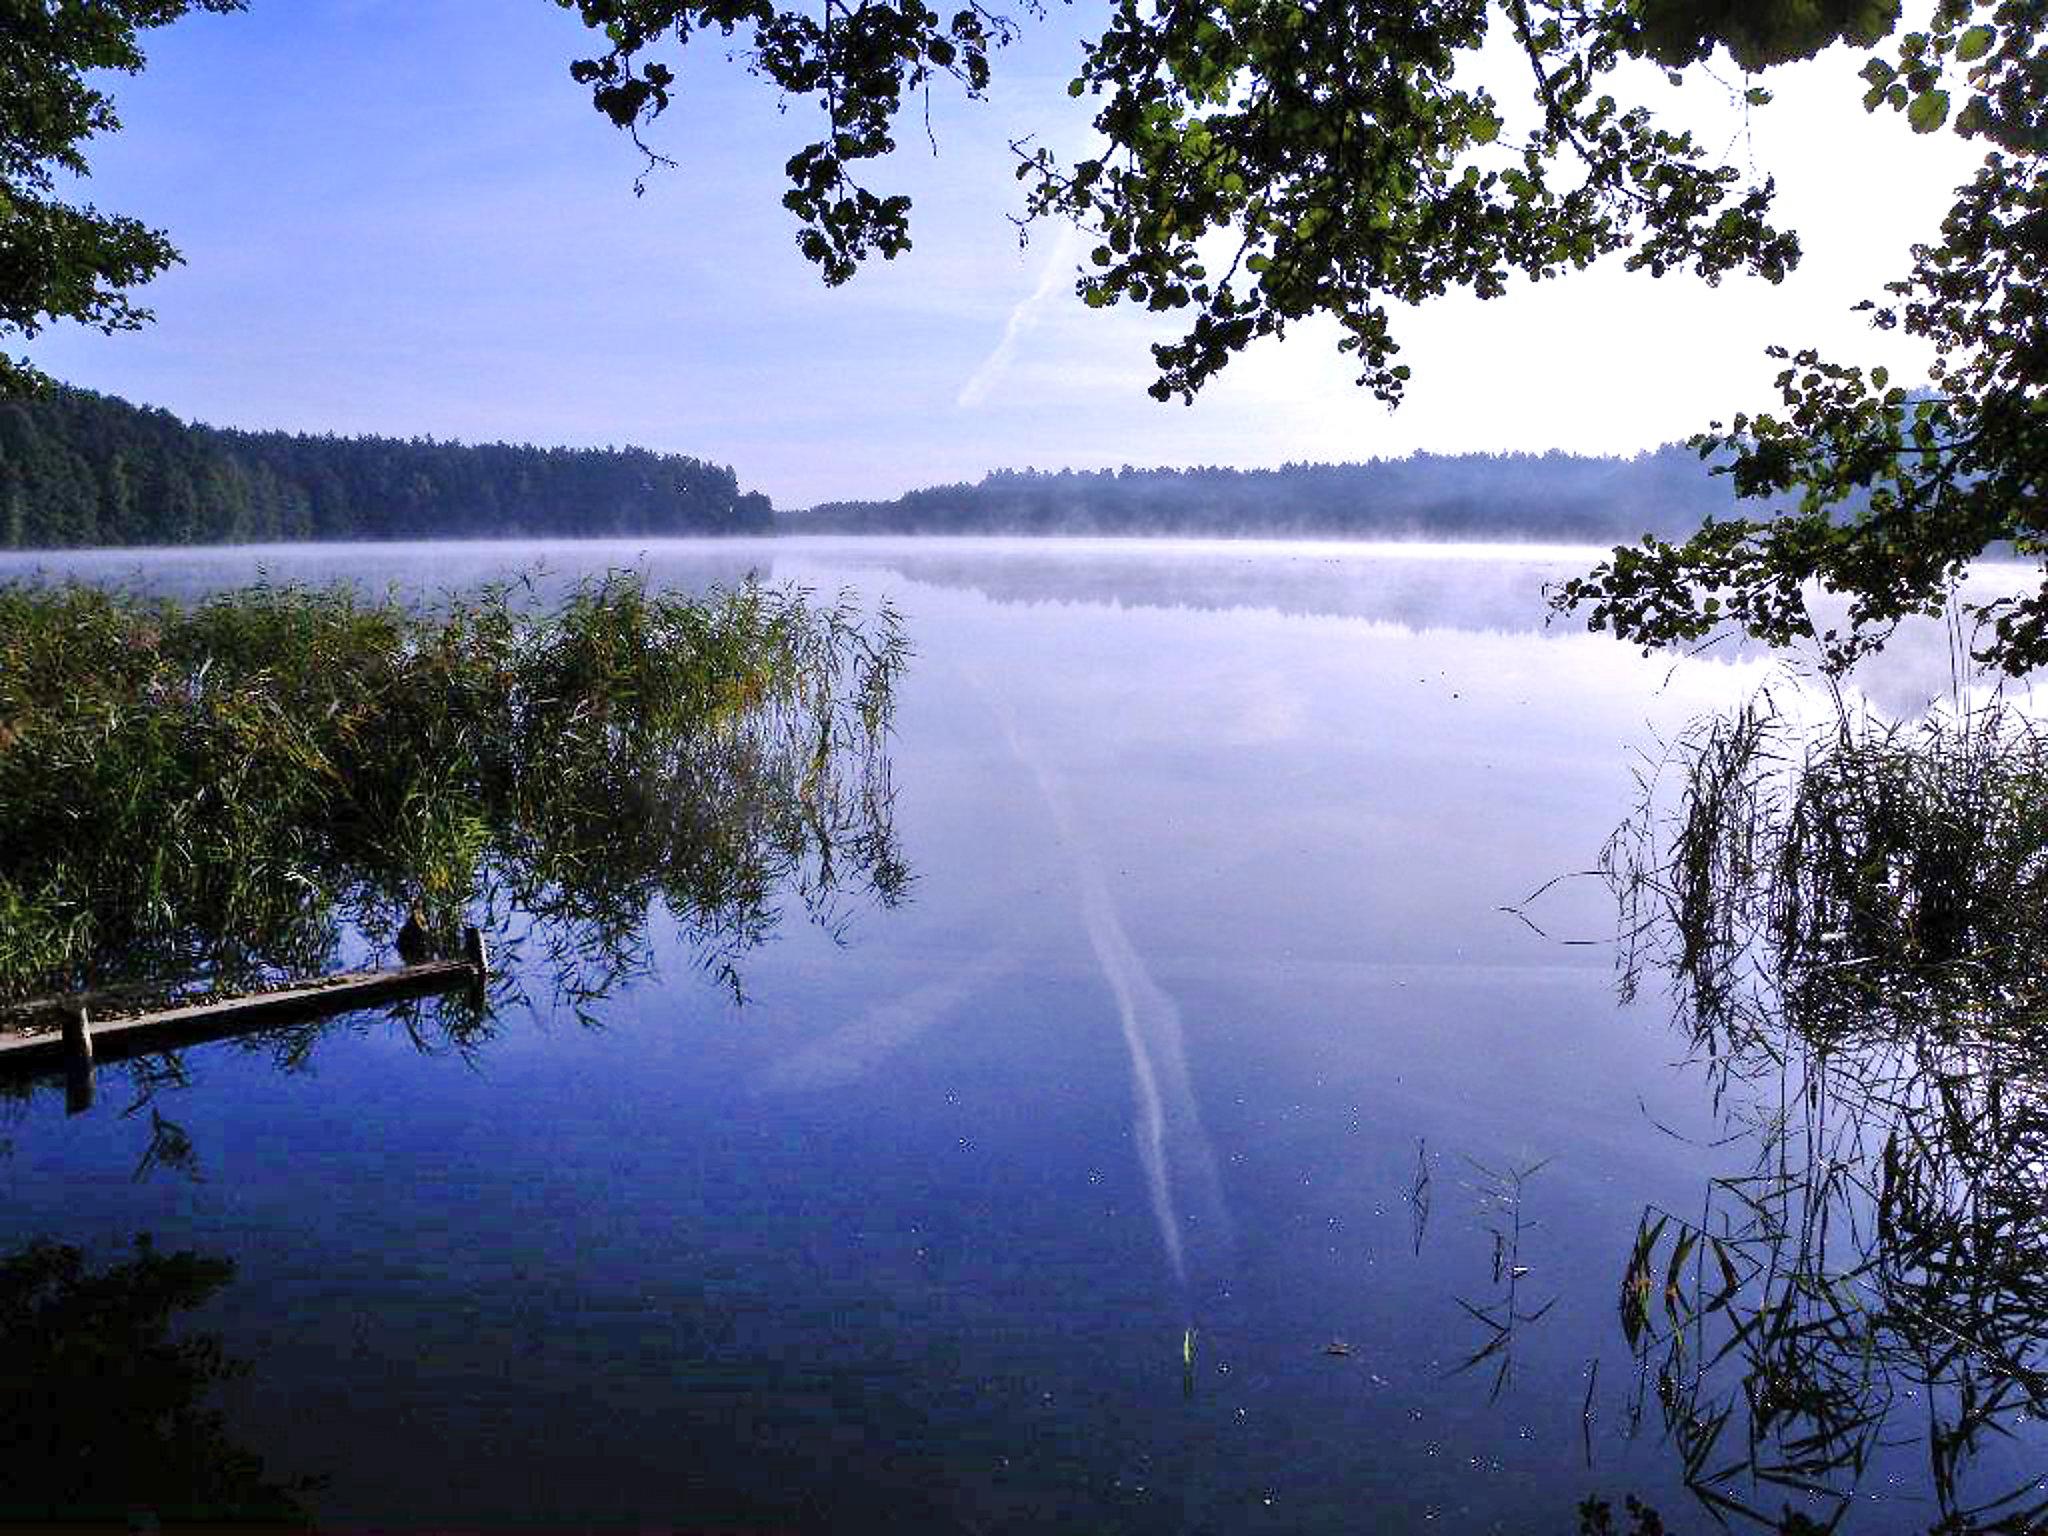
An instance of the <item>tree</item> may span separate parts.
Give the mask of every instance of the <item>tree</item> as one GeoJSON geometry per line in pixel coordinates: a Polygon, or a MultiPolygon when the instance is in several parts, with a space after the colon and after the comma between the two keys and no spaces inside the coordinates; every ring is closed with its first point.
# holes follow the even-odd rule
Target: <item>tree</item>
{"type": "MultiPolygon", "coordinates": [[[[0,1256],[0,1465],[0,1517],[9,1523],[130,1522],[143,1510],[164,1523],[265,1521],[277,1529],[309,1524],[301,1499],[309,1485],[267,1476],[260,1457],[230,1438],[214,1400],[222,1384],[245,1372],[247,1366],[225,1355],[220,1338],[179,1325],[180,1317],[213,1301],[235,1277],[232,1261],[187,1251],[161,1252],[143,1235],[128,1260],[90,1269],[78,1249],[41,1240],[0,1256]]],[[[191,1156],[180,1130],[157,1115],[157,1139],[137,1176],[158,1159],[178,1165],[191,1156]]]]}
{"type": "MultiPolygon", "coordinates": [[[[1883,375],[1785,348],[1781,414],[1738,415],[1695,440],[1747,498],[1797,496],[1786,515],[1711,521],[1690,539],[1629,547],[1552,593],[1552,602],[1644,646],[1699,639],[1726,621],[1776,643],[1811,633],[1835,667],[1873,649],[1905,614],[1938,610],[1965,565],[1992,543],[2046,555],[2048,263],[2048,56],[2041,41],[2047,0],[1934,0],[1930,24],[1902,33],[1898,0],[1115,0],[1069,91],[1091,102],[1103,151],[1066,164],[1046,150],[1017,145],[1029,217],[1071,219],[1096,239],[1077,289],[1090,306],[1131,303],[1188,317],[1180,339],[1155,346],[1154,396],[1189,400],[1240,351],[1312,314],[1334,315],[1365,387],[1395,406],[1408,384],[1388,309],[1461,289],[1492,298],[1517,274],[1540,282],[1611,256],[1656,275],[1684,266],[1711,282],[1735,270],[1779,281],[1800,256],[1796,236],[1771,224],[1772,182],[1754,183],[1620,95],[1629,61],[1654,63],[1681,83],[1723,50],[1752,75],[1835,46],[1868,49],[1866,109],[1902,111],[1916,132],[1951,130],[1986,145],[1984,163],[1906,276],[1871,310],[1874,324],[1932,340],[1939,357],[1930,390],[1913,394],[1883,375]],[[1473,55],[1501,27],[1528,63],[1527,101],[1516,109],[1466,82],[1473,55]],[[1804,594],[1812,581],[1849,596],[1847,627],[1815,634],[1804,594]]],[[[1017,24],[974,0],[947,16],[918,0],[824,0],[816,13],[779,8],[773,0],[556,0],[602,34],[605,46],[571,70],[637,145],[677,90],[676,52],[705,32],[745,37],[744,62],[779,92],[823,109],[823,132],[787,162],[799,246],[832,284],[909,246],[909,199],[867,187],[865,166],[890,154],[902,105],[948,79],[978,98],[1017,24]]],[[[2048,659],[2048,585],[2039,594],[1990,607],[1983,658],[2016,673],[2048,659]]],[[[1744,104],[1764,106],[1769,91],[1745,81],[1744,104]]]]}
{"type": "MultiPolygon", "coordinates": [[[[1776,644],[1811,634],[1837,671],[1878,646],[1904,616],[1938,612],[1970,560],[1995,543],[2032,557],[2048,552],[2048,187],[2048,61],[2040,0],[1978,5],[1941,0],[1932,28],[1900,38],[1897,64],[1874,56],[1865,66],[1866,106],[1904,109],[1916,130],[1933,131],[1952,118],[1956,132],[1986,142],[1986,157],[1943,221],[1938,242],[1915,247],[1913,269],[1868,308],[1876,325],[1929,339],[1938,353],[1929,390],[1910,392],[1884,374],[1830,361],[1811,350],[1772,349],[1787,365],[1777,378],[1783,412],[1739,416],[1696,440],[1703,454],[1726,454],[1740,496],[1799,495],[1797,511],[1778,520],[1713,522],[1683,544],[1617,549],[1606,564],[1554,593],[1557,607],[1589,606],[1593,624],[1645,642],[1700,639],[1724,619],[1776,644]],[[1815,633],[1803,593],[1811,581],[1848,597],[1847,625],[1815,633]],[[1969,93],[1958,111],[1946,82],[1959,80],[1969,93]]],[[[2048,662],[2048,585],[2026,596],[1979,605],[1979,659],[2016,675],[2048,662]]]]}
{"type": "MultiPolygon", "coordinates": [[[[128,293],[180,259],[164,233],[135,220],[62,199],[61,181],[88,175],[85,141],[119,128],[111,99],[86,79],[93,70],[135,73],[144,62],[137,34],[172,22],[194,9],[222,12],[244,8],[245,0],[0,0],[0,338],[32,338],[52,320],[71,319],[110,332],[137,328],[151,317],[128,293]]],[[[40,388],[48,381],[24,360],[0,353],[0,397],[40,388]]]]}

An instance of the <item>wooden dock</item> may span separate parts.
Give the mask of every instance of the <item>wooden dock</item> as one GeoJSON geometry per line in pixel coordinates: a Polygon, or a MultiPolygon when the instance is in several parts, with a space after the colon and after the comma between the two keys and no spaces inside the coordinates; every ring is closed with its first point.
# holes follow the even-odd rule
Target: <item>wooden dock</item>
{"type": "Polygon", "coordinates": [[[17,1078],[64,1070],[70,1078],[73,1110],[91,1103],[91,1075],[97,1063],[122,1061],[417,996],[469,987],[480,1000],[488,972],[488,956],[480,933],[466,929],[464,958],[428,961],[387,970],[338,973],[269,991],[217,998],[101,1021],[91,1020],[84,1002],[49,1009],[47,1029],[0,1033],[0,1075],[17,1078]]]}

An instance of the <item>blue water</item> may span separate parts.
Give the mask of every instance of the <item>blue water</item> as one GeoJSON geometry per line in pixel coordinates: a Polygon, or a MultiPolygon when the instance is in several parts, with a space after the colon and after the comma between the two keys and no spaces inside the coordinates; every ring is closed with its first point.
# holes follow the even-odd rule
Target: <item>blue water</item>
{"type": "MultiPolygon", "coordinates": [[[[1594,861],[1657,740],[1771,675],[1768,657],[1642,658],[1609,639],[1542,627],[1541,582],[1584,566],[1585,552],[1165,544],[785,541],[707,546],[479,546],[45,557],[43,566],[188,593],[250,575],[438,588],[544,564],[558,573],[633,564],[684,587],[758,574],[895,603],[916,647],[892,744],[898,826],[916,883],[899,909],[859,908],[838,936],[793,917],[745,962],[742,1007],[668,945],[655,976],[599,1004],[597,1029],[544,1005],[515,1011],[475,1055],[427,1054],[380,1016],[331,1032],[298,1071],[235,1043],[192,1049],[150,1104],[191,1136],[197,1168],[137,1171],[151,1128],[126,1077],[108,1071],[87,1115],[43,1092],[5,1124],[3,1249],[46,1235],[113,1259],[137,1234],[233,1260],[235,1282],[186,1321],[250,1367],[220,1396],[229,1432],[278,1474],[318,1474],[317,1514],[337,1524],[633,1523],[724,1530],[1195,1531],[1574,1530],[1579,1499],[1639,1492],[1681,1528],[1705,1528],[1616,1319],[1617,1284],[1646,1205],[1697,1210],[1707,1181],[1744,1163],[1657,997],[1616,1003],[1611,900],[1595,879],[1565,879],[1527,909],[1544,934],[1499,909],[1594,861]],[[1514,1286],[1512,1344],[1461,1370],[1491,1339],[1514,1286]]],[[[1905,1447],[1857,1489],[1854,1529],[1925,1529],[1924,1452],[1905,1447]]],[[[1899,697],[1941,689],[1945,659],[1903,652],[1884,682],[1899,697]]],[[[1987,1477],[2025,1476],[2042,1443],[2025,1435],[1987,1451],[1987,1477]]]]}

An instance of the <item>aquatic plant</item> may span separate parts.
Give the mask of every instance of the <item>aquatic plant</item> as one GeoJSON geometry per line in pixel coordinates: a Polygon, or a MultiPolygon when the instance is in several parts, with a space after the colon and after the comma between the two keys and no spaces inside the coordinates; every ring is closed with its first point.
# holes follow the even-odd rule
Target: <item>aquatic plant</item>
{"type": "Polygon", "coordinates": [[[243,985],[330,966],[344,948],[380,950],[415,900],[447,946],[465,921],[484,925],[515,950],[536,945],[571,1004],[581,1006],[648,962],[649,916],[665,909],[700,962],[737,992],[736,959],[773,929],[790,899],[829,924],[852,892],[893,903],[909,880],[893,841],[885,736],[907,646],[889,609],[864,620],[850,603],[749,584],[698,599],[652,589],[634,573],[613,573],[543,605],[526,583],[492,587],[419,607],[346,589],[261,584],[189,604],[84,586],[0,586],[0,1005],[55,991],[243,985]]]}
{"type": "MultiPolygon", "coordinates": [[[[1525,1198],[1528,1181],[1546,1165],[1548,1159],[1524,1166],[1509,1165],[1498,1169],[1467,1159],[1477,1180],[1468,1185],[1477,1199],[1480,1228],[1490,1237],[1492,1251],[1489,1299],[1479,1304],[1457,1295],[1457,1305],[1483,1329],[1482,1344],[1449,1371],[1453,1376],[1485,1366],[1490,1371],[1489,1401],[1497,1401],[1511,1382],[1519,1331],[1540,1321],[1555,1304],[1555,1296],[1532,1306],[1520,1294],[1529,1267],[1523,1263],[1522,1243],[1538,1224],[1526,1216],[1525,1198]]],[[[1426,1201],[1426,1165],[1419,1185],[1426,1201]]]]}
{"type": "Polygon", "coordinates": [[[2048,731],[2002,699],[1940,709],[1915,722],[1884,722],[1839,706],[1817,723],[1802,722],[1766,690],[1741,709],[1699,721],[1642,782],[1637,811],[1608,844],[1601,864],[1622,903],[1625,989],[1653,967],[1668,975],[1690,1016],[1716,1029],[1740,1029],[1746,1018],[1791,1016],[1808,1039],[1835,1031],[1848,1041],[1937,1016],[1961,1028],[2025,1014],[2048,998],[2027,958],[2048,936],[2048,731]]]}
{"type": "Polygon", "coordinates": [[[1807,725],[1766,695],[1681,737],[1605,860],[1622,905],[1624,988],[1656,970],[1669,979],[1681,1026],[1710,1073],[1734,1142],[1751,1148],[1750,1166],[1712,1182],[1698,1212],[1645,1211],[1619,1285],[1620,1322],[1693,1491],[1715,1512],[1777,1525],[1795,1517],[1835,1525],[1876,1462],[1916,1439],[1925,1456],[1931,1505],[1943,1531],[2036,1530],[2048,1511],[2038,1483],[1989,1484],[1977,1453],[2048,1413],[2048,1005],[2037,971],[2048,900],[2048,733],[1998,698],[1895,725],[1839,709],[1807,725]]]}

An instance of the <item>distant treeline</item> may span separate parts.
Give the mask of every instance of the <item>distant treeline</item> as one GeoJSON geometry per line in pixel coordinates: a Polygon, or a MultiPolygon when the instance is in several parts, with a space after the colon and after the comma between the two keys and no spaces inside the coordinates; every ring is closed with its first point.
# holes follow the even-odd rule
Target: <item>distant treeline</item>
{"type": "Polygon", "coordinates": [[[739,492],[733,470],[693,458],[632,449],[580,449],[235,431],[186,424],[170,413],[79,390],[60,389],[38,399],[0,403],[0,548],[439,537],[678,535],[770,532],[773,510],[764,495],[739,492]]]}
{"type": "Polygon", "coordinates": [[[1630,458],[1597,458],[1563,454],[1433,455],[1341,465],[1293,464],[1272,471],[1213,468],[1094,471],[998,471],[980,481],[912,491],[891,502],[836,502],[776,518],[783,533],[1148,534],[1368,537],[1504,538],[1604,541],[1687,534],[1711,514],[1732,515],[1736,505],[1726,478],[1712,475],[1693,450],[1676,443],[1630,458]]]}

